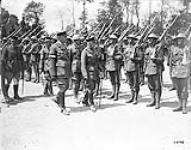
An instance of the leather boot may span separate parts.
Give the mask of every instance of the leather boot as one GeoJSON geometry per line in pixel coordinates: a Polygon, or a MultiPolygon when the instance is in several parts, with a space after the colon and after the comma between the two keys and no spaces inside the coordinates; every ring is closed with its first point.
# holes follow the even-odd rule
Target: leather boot
{"type": "Polygon", "coordinates": [[[182,106],[182,112],[183,114],[187,114],[186,106],[187,104],[187,99],[183,99],[182,106]]]}
{"type": "Polygon", "coordinates": [[[152,101],[148,104],[145,106],[150,107],[155,106],[156,101],[155,97],[155,93],[153,92],[151,93],[152,99],[152,101]]]}
{"type": "Polygon", "coordinates": [[[48,90],[48,86],[47,82],[44,86],[44,93],[43,91],[44,96],[49,96],[48,90]]]}
{"type": "Polygon", "coordinates": [[[133,91],[131,91],[131,99],[127,101],[126,102],[126,103],[130,103],[134,101],[135,96],[135,92],[133,91]]]}
{"type": "Polygon", "coordinates": [[[120,85],[118,84],[116,84],[116,88],[115,92],[114,101],[118,101],[118,97],[120,88],[120,85]]]}
{"type": "Polygon", "coordinates": [[[112,93],[109,97],[110,99],[114,98],[116,89],[116,85],[114,84],[112,84],[112,93]]]}
{"type": "Polygon", "coordinates": [[[13,85],[14,95],[14,99],[18,100],[22,100],[22,99],[18,94],[18,85],[13,85]]]}
{"type": "Polygon", "coordinates": [[[156,99],[155,105],[155,109],[159,109],[160,107],[160,94],[156,93],[155,96],[155,101],[156,99]]]}
{"type": "Polygon", "coordinates": [[[54,96],[53,87],[52,88],[52,83],[49,83],[48,90],[49,88],[50,96],[54,96]]]}
{"type": "Polygon", "coordinates": [[[96,83],[96,86],[94,92],[94,97],[98,96],[99,94],[99,83],[96,83]]]}
{"type": "Polygon", "coordinates": [[[138,93],[140,92],[136,91],[135,94],[134,100],[132,104],[135,104],[135,106],[138,102],[138,93]]]}
{"type": "Polygon", "coordinates": [[[9,84],[5,84],[2,90],[4,98],[4,102],[8,103],[9,102],[13,101],[14,100],[10,98],[8,94],[9,87],[10,85],[9,84]]]}
{"type": "Polygon", "coordinates": [[[182,101],[179,97],[178,107],[174,108],[173,111],[174,112],[181,111],[182,109],[183,104],[182,106],[182,101]]]}

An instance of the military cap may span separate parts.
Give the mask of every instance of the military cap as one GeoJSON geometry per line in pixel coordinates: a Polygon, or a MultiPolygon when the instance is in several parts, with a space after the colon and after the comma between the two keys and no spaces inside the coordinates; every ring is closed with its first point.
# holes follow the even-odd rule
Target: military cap
{"type": "Polygon", "coordinates": [[[177,36],[173,37],[173,40],[180,39],[186,39],[186,38],[185,34],[181,33],[180,32],[177,36]]]}
{"type": "Polygon", "coordinates": [[[117,36],[113,34],[114,35],[110,35],[109,38],[112,39],[116,39],[117,41],[117,36]]]}
{"type": "Polygon", "coordinates": [[[67,32],[66,31],[62,31],[60,32],[59,32],[55,35],[60,36],[67,36],[67,32]]]}
{"type": "Polygon", "coordinates": [[[148,36],[148,38],[152,38],[157,39],[159,38],[156,34],[152,33],[148,36]]]}

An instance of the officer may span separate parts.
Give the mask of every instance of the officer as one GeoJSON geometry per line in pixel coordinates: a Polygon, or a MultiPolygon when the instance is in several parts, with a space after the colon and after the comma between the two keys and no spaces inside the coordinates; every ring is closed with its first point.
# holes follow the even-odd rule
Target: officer
{"type": "Polygon", "coordinates": [[[159,109],[160,107],[160,101],[162,92],[161,87],[161,69],[163,65],[164,59],[162,52],[162,50],[160,50],[156,47],[159,47],[156,45],[157,43],[158,36],[153,33],[148,36],[149,47],[145,50],[145,74],[148,79],[148,86],[151,93],[152,99],[151,103],[148,104],[147,107],[155,106],[155,109],[159,109]]]}
{"type": "Polygon", "coordinates": [[[174,43],[174,46],[171,46],[172,58],[171,64],[172,70],[172,78],[174,82],[178,97],[179,103],[177,108],[173,109],[173,111],[182,111],[183,114],[186,114],[187,112],[186,108],[188,96],[188,82],[190,71],[190,51],[188,46],[186,43],[186,36],[183,34],[181,33],[173,39],[174,43]]]}
{"type": "Polygon", "coordinates": [[[136,47],[135,46],[136,42],[138,39],[133,35],[129,35],[128,37],[124,39],[123,55],[124,57],[124,71],[126,75],[129,80],[129,83],[128,81],[131,91],[131,99],[127,101],[126,102],[126,103],[130,103],[133,102],[133,104],[137,104],[138,102],[138,96],[140,88],[141,78],[140,76],[141,72],[141,64],[143,57],[143,52],[140,48],[136,47]]]}
{"type": "Polygon", "coordinates": [[[35,76],[35,78],[33,82],[35,83],[39,83],[39,65],[40,53],[39,55],[40,50],[40,46],[38,42],[38,40],[36,36],[32,36],[31,39],[32,43],[31,48],[28,53],[31,54],[31,58],[30,60],[35,76]]]}
{"type": "Polygon", "coordinates": [[[48,61],[50,49],[51,43],[51,38],[49,36],[45,36],[47,37],[44,37],[43,45],[41,50],[40,53],[39,71],[40,74],[42,74],[43,86],[44,89],[43,94],[46,96],[51,96],[55,95],[53,93],[52,83],[49,70],[49,59],[48,61]]]}
{"type": "Polygon", "coordinates": [[[65,93],[69,87],[69,82],[70,70],[70,62],[69,53],[67,47],[67,34],[64,30],[63,32],[58,32],[57,35],[57,42],[53,44],[50,48],[49,59],[50,67],[49,69],[52,80],[55,80],[59,89],[59,91],[57,95],[57,98],[56,103],[60,106],[61,110],[61,113],[68,115],[70,114],[68,110],[66,109],[65,104],[65,93]]]}
{"type": "Polygon", "coordinates": [[[13,81],[13,85],[14,97],[15,100],[19,100],[23,99],[18,95],[19,82],[20,76],[23,80],[24,76],[24,63],[22,54],[22,50],[18,43],[18,38],[15,36],[14,36],[10,38],[10,44],[9,44],[3,49],[1,59],[1,75],[5,78],[6,84],[5,83],[5,88],[3,88],[3,95],[6,102],[10,102],[12,99],[9,97],[8,92],[8,91],[11,81],[13,81]]]}
{"type": "Polygon", "coordinates": [[[119,78],[120,71],[120,67],[121,63],[120,62],[122,59],[122,54],[121,56],[119,49],[117,48],[119,48],[117,44],[118,39],[117,38],[115,35],[112,35],[109,37],[111,42],[107,48],[106,51],[106,71],[109,72],[110,79],[112,87],[112,93],[110,97],[112,100],[113,98],[115,102],[116,101],[118,100],[118,96],[120,87],[120,76],[119,78]]]}
{"type": "Polygon", "coordinates": [[[87,39],[87,47],[82,51],[81,58],[81,70],[83,77],[85,81],[85,93],[84,98],[82,102],[84,104],[87,106],[90,106],[90,108],[94,113],[96,110],[96,109],[94,105],[93,97],[93,93],[95,88],[96,80],[97,77],[96,77],[98,70],[98,60],[95,49],[95,38],[92,36],[87,39]]]}
{"type": "Polygon", "coordinates": [[[72,75],[73,91],[75,100],[78,104],[80,102],[78,98],[78,94],[80,86],[81,80],[82,80],[81,65],[81,53],[82,51],[80,43],[80,36],[78,35],[74,35],[73,38],[74,43],[72,47],[70,49],[70,55],[71,61],[72,67],[71,65],[72,71],[72,75]]]}

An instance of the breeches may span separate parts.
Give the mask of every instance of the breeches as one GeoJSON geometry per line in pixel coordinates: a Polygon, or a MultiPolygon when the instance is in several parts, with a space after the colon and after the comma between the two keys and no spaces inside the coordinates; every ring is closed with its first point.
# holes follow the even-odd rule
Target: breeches
{"type": "Polygon", "coordinates": [[[112,85],[116,84],[120,84],[120,79],[118,71],[109,71],[110,79],[112,85]]]}
{"type": "Polygon", "coordinates": [[[140,75],[138,71],[135,71],[131,72],[127,72],[126,75],[129,80],[129,84],[131,91],[136,92],[137,90],[137,93],[140,89],[140,75]]]}
{"type": "Polygon", "coordinates": [[[161,88],[161,79],[160,74],[154,74],[156,75],[152,75],[148,76],[148,87],[151,92],[152,93],[156,93],[160,95],[161,97],[161,91],[162,93],[161,88]]]}

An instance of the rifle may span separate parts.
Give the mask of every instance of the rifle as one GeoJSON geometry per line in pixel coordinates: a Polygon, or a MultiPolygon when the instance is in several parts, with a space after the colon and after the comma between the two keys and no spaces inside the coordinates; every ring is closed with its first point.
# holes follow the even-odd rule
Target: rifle
{"type": "MultiPolygon", "coordinates": [[[[171,27],[172,27],[179,17],[179,15],[177,15],[174,19],[171,24],[167,26],[165,30],[164,30],[157,43],[162,41],[171,27]]],[[[154,59],[156,56],[156,52],[157,52],[162,48],[162,44],[157,48],[155,48],[152,56],[150,57],[154,59]]]]}
{"type": "Polygon", "coordinates": [[[126,28],[118,39],[118,43],[119,43],[123,40],[127,33],[133,29],[134,28],[133,24],[132,26],[129,26],[126,28]]]}
{"type": "Polygon", "coordinates": [[[21,31],[22,28],[20,27],[16,29],[6,38],[8,39],[12,36],[14,36],[21,31]]]}
{"type": "Polygon", "coordinates": [[[99,40],[102,34],[106,28],[106,24],[105,22],[102,28],[99,33],[98,38],[99,40]]]}
{"type": "Polygon", "coordinates": [[[26,37],[26,36],[30,37],[40,26],[39,24],[38,26],[33,29],[32,29],[28,31],[22,36],[18,39],[20,40],[26,37]]]}

